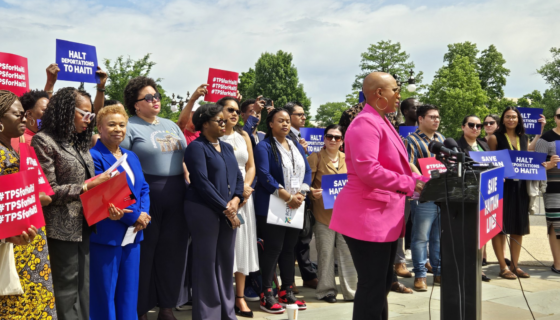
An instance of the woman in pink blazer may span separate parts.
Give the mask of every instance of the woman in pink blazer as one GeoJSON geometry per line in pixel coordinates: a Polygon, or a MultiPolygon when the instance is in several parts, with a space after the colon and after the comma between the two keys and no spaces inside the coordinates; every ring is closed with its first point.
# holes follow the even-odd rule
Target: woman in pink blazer
{"type": "Polygon", "coordinates": [[[346,163],[348,170],[348,182],[338,196],[334,205],[330,228],[344,236],[351,252],[358,275],[358,286],[354,301],[353,320],[370,319],[388,319],[387,297],[392,283],[393,263],[396,253],[398,238],[404,236],[405,228],[404,213],[405,197],[413,195],[414,191],[420,192],[426,179],[411,171],[405,146],[397,133],[385,115],[396,111],[399,105],[400,89],[393,77],[387,73],[373,72],[364,79],[363,91],[368,103],[350,125],[345,136],[346,163]]]}

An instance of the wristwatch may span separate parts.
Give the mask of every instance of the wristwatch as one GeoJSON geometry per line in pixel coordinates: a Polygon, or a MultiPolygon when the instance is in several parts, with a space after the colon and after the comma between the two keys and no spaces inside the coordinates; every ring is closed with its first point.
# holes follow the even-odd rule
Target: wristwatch
{"type": "Polygon", "coordinates": [[[309,185],[304,183],[305,184],[302,184],[300,191],[301,194],[305,196],[309,193],[310,189],[309,185]]]}

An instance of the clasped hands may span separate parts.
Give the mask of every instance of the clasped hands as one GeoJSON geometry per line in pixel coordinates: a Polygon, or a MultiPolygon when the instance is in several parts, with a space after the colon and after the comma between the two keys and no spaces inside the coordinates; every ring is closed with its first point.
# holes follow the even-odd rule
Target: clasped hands
{"type": "Polygon", "coordinates": [[[234,197],[233,199],[228,202],[226,208],[223,212],[230,221],[233,229],[240,227],[241,223],[239,219],[237,217],[237,212],[240,206],[239,207],[240,200],[238,197],[234,197]]]}

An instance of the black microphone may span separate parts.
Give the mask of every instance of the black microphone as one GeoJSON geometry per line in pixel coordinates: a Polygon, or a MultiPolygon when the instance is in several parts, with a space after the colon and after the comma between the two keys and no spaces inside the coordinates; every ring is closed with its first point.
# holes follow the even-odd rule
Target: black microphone
{"type": "Polygon", "coordinates": [[[450,149],[456,152],[459,152],[459,148],[458,144],[454,139],[449,137],[450,138],[446,138],[443,143],[445,147],[450,149]]]}
{"type": "Polygon", "coordinates": [[[441,142],[434,140],[433,140],[429,143],[428,148],[431,153],[440,154],[440,153],[446,156],[453,156],[457,154],[459,152],[456,152],[450,149],[445,147],[441,142]]]}

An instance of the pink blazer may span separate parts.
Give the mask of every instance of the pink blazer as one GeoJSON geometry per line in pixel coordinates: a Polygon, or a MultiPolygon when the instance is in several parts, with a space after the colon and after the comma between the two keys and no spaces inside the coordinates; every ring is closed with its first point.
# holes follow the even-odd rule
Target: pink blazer
{"type": "Polygon", "coordinates": [[[418,178],[424,181],[428,179],[412,172],[409,165],[407,152],[403,143],[398,134],[389,121],[370,106],[367,103],[362,112],[352,121],[345,135],[345,144],[346,162],[348,173],[348,181],[337,197],[334,205],[330,228],[335,231],[347,236],[360,240],[374,242],[392,242],[403,236],[405,231],[404,212],[406,196],[412,196],[418,178]]]}

